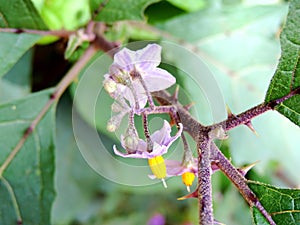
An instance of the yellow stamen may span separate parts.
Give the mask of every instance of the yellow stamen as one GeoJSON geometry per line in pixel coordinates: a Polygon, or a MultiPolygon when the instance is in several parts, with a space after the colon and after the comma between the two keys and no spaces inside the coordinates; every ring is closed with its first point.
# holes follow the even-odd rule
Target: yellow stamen
{"type": "Polygon", "coordinates": [[[155,176],[157,179],[161,179],[165,188],[167,188],[167,187],[166,183],[164,179],[166,176],[166,166],[164,160],[165,159],[161,156],[155,156],[157,157],[150,158],[148,159],[148,163],[152,172],[155,176]]]}
{"type": "Polygon", "coordinates": [[[182,180],[183,182],[187,187],[188,192],[190,192],[190,187],[192,184],[195,178],[195,177],[194,173],[190,172],[186,172],[182,174],[182,180]]]}

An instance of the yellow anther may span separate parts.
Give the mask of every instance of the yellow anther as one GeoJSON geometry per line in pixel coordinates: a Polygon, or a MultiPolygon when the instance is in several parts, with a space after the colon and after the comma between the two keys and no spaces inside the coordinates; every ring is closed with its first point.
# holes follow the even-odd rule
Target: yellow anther
{"type": "Polygon", "coordinates": [[[194,173],[190,172],[186,172],[182,174],[182,180],[183,182],[187,187],[188,192],[190,192],[190,187],[192,184],[195,178],[195,177],[194,173]]]}
{"type": "Polygon", "coordinates": [[[148,159],[148,163],[152,172],[155,176],[157,179],[161,179],[165,188],[167,187],[167,186],[164,179],[165,178],[167,174],[166,173],[166,167],[164,159],[162,156],[155,156],[157,157],[150,158],[148,159]]]}

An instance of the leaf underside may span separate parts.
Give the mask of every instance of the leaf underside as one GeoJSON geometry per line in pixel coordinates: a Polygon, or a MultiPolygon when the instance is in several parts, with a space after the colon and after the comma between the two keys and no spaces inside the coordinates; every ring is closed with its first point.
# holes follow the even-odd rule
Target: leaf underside
{"type": "MultiPolygon", "coordinates": [[[[45,224],[50,224],[50,218],[51,206],[54,199],[54,186],[53,182],[54,170],[54,119],[55,107],[52,107],[42,119],[35,129],[22,146],[20,150],[5,170],[0,179],[0,197],[1,201],[0,208],[0,224],[16,224],[21,220],[23,225],[45,224]]],[[[5,104],[0,106],[0,147],[1,151],[0,158],[0,165],[2,165],[21,138],[26,130],[48,100],[51,92],[49,90],[30,95],[26,98],[5,104]]]]}

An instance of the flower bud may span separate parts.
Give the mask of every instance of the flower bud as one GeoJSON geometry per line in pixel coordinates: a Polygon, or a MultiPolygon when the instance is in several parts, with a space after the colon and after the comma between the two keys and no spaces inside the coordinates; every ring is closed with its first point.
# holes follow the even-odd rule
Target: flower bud
{"type": "Polygon", "coordinates": [[[121,105],[116,102],[113,102],[112,106],[111,104],[111,110],[114,112],[120,112],[125,109],[121,106],[121,105]]]}
{"type": "Polygon", "coordinates": [[[136,148],[138,144],[138,138],[134,136],[125,136],[124,139],[124,143],[126,148],[129,149],[136,149],[136,148]]]}
{"type": "Polygon", "coordinates": [[[118,127],[119,127],[121,122],[124,115],[125,114],[120,113],[116,115],[111,117],[112,118],[108,121],[107,126],[107,130],[110,132],[115,132],[118,127]]]}
{"type": "Polygon", "coordinates": [[[117,87],[117,83],[112,79],[109,78],[107,79],[103,82],[104,88],[109,94],[114,93],[116,91],[117,87]]]}

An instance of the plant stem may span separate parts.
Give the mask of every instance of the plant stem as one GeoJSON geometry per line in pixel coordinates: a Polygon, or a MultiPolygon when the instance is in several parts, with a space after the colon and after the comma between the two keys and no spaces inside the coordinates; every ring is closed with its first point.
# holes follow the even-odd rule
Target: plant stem
{"type": "Polygon", "coordinates": [[[211,146],[212,156],[212,160],[216,163],[219,168],[232,182],[237,188],[244,198],[252,208],[254,205],[261,212],[271,225],[276,225],[272,218],[271,217],[261,204],[255,195],[252,191],[247,184],[247,180],[230,162],[222,153],[214,143],[212,141],[211,146]]]}
{"type": "Polygon", "coordinates": [[[211,172],[210,149],[210,144],[211,140],[209,140],[208,136],[202,133],[199,134],[198,147],[198,192],[199,214],[199,225],[213,225],[213,221],[214,221],[213,217],[212,196],[211,178],[212,172],[211,172]]]}
{"type": "Polygon", "coordinates": [[[3,173],[17,154],[21,149],[23,145],[32,132],[34,131],[37,125],[48,111],[53,104],[56,103],[66,89],[77,76],[79,73],[96,52],[99,49],[94,45],[92,44],[85,52],[82,56],[74,65],[60,82],[56,87],[53,93],[48,101],[37,116],[32,122],[25,132],[24,134],[15,147],[8,156],[0,168],[0,178],[2,177],[3,173]]]}
{"type": "Polygon", "coordinates": [[[63,38],[67,38],[71,35],[76,33],[76,31],[58,30],[38,30],[26,29],[8,28],[0,28],[0,32],[14,33],[17,34],[23,33],[34,34],[46,36],[49,35],[55,36],[63,38]]]}

